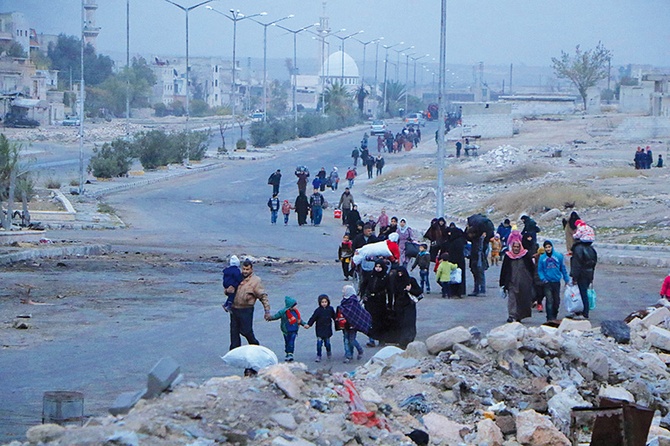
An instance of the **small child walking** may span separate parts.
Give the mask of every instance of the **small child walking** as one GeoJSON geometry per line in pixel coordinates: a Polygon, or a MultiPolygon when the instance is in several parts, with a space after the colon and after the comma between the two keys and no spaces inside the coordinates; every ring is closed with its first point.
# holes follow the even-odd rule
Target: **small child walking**
{"type": "Polygon", "coordinates": [[[305,328],[309,328],[316,323],[317,351],[315,362],[320,362],[322,359],[322,350],[325,345],[327,357],[330,361],[332,355],[330,339],[333,334],[332,328],[336,318],[336,314],[331,304],[329,297],[325,294],[321,294],[318,298],[318,302],[319,306],[315,309],[305,328]]]}
{"type": "Polygon", "coordinates": [[[237,256],[232,255],[229,260],[229,266],[225,268],[224,267],[222,280],[224,291],[227,297],[226,301],[223,306],[225,311],[229,312],[232,307],[237,288],[243,279],[240,268],[240,262],[237,256]],[[228,291],[229,287],[233,287],[235,289],[231,292],[228,291]]]}
{"type": "Polygon", "coordinates": [[[502,247],[502,242],[499,234],[497,233],[490,239],[491,255],[491,264],[498,265],[500,261],[500,254],[502,247]]]}
{"type": "Polygon", "coordinates": [[[430,284],[429,280],[430,264],[431,262],[427,244],[423,243],[419,245],[419,252],[417,256],[411,269],[413,271],[417,266],[419,267],[420,281],[420,285],[423,293],[424,289],[427,294],[430,294],[430,284]]]}
{"type": "Polygon", "coordinates": [[[285,226],[288,225],[289,217],[291,210],[291,205],[288,200],[284,200],[281,209],[284,218],[284,222],[285,226]]]}
{"type": "Polygon", "coordinates": [[[336,316],[338,327],[342,330],[344,343],[345,355],[344,363],[349,363],[353,358],[354,348],[357,352],[357,360],[363,359],[364,350],[356,339],[357,332],[361,331],[367,334],[371,326],[371,316],[360,303],[354,287],[346,284],[343,288],[343,297],[337,310],[336,316]]]}
{"type": "Polygon", "coordinates": [[[275,225],[277,221],[278,212],[280,208],[280,204],[279,199],[276,193],[275,192],[269,200],[268,199],[267,205],[269,208],[271,212],[271,225],[275,225]]]}
{"type": "Polygon", "coordinates": [[[296,300],[289,296],[285,296],[285,307],[274,315],[270,317],[269,321],[281,319],[280,327],[284,337],[285,343],[286,362],[292,362],[294,358],[295,340],[298,334],[298,330],[300,326],[306,327],[307,325],[302,319],[298,309],[296,300]]]}
{"type": "Polygon", "coordinates": [[[451,297],[451,273],[458,268],[458,265],[453,263],[449,262],[449,253],[442,253],[440,257],[439,265],[436,272],[436,279],[437,283],[441,286],[442,290],[441,298],[446,298],[451,297]]]}
{"type": "Polygon", "coordinates": [[[340,260],[345,280],[348,281],[350,276],[352,275],[350,269],[350,263],[354,253],[353,248],[352,242],[349,237],[346,233],[343,237],[341,244],[338,250],[338,259],[340,260]]]}

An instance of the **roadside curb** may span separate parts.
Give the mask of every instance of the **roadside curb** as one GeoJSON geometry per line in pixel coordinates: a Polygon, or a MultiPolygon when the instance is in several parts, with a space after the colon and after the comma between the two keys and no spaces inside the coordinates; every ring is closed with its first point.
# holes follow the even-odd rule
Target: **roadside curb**
{"type": "Polygon", "coordinates": [[[77,246],[70,246],[36,249],[29,249],[12,253],[0,255],[0,264],[7,264],[44,258],[48,258],[68,256],[94,256],[106,254],[112,252],[112,247],[108,244],[93,244],[95,245],[77,246]]]}

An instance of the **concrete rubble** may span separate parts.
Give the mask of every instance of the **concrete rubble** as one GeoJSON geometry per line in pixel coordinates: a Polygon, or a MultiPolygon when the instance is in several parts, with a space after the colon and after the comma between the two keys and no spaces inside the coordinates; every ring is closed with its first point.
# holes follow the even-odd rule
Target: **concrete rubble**
{"type": "Polygon", "coordinates": [[[414,445],[408,434],[420,430],[430,435],[430,445],[569,445],[570,414],[573,407],[598,407],[600,397],[620,399],[646,406],[657,411],[647,444],[668,444],[670,403],[670,344],[664,311],[652,308],[629,319],[630,344],[621,344],[585,321],[564,321],[558,329],[546,326],[528,327],[518,323],[505,324],[478,338],[475,328],[456,327],[433,336],[429,345],[414,341],[405,352],[395,347],[385,347],[367,363],[346,374],[331,374],[327,368],[312,370],[302,363],[281,363],[264,369],[255,377],[228,376],[212,378],[202,385],[186,382],[168,387],[164,385],[178,372],[176,363],[166,358],[152,373],[165,376],[162,394],[152,400],[138,399],[128,413],[89,419],[84,427],[34,426],[27,432],[27,443],[13,442],[13,446],[35,444],[59,445],[74,444],[205,444],[225,443],[245,445],[414,445]]]}

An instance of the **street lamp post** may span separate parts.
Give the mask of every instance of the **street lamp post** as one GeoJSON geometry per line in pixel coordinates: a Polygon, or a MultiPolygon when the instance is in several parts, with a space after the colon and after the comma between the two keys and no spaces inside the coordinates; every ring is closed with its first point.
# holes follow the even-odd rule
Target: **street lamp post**
{"type": "Polygon", "coordinates": [[[387,79],[388,57],[388,50],[393,48],[396,46],[405,44],[404,42],[400,42],[393,45],[382,45],[385,49],[384,70],[384,79],[383,100],[382,109],[384,114],[386,111],[387,88],[387,79]]]}
{"type": "Polygon", "coordinates": [[[363,68],[362,75],[361,79],[362,79],[361,85],[365,84],[366,62],[366,48],[368,44],[374,43],[378,43],[378,41],[384,38],[382,37],[376,39],[365,42],[362,41],[356,38],[354,39],[363,45],[363,68]]]}
{"type": "Polygon", "coordinates": [[[406,58],[406,80],[405,85],[406,83],[405,90],[405,116],[407,116],[408,108],[408,98],[409,94],[408,87],[407,87],[409,83],[408,81],[409,69],[409,57],[415,53],[411,53],[413,54],[405,54],[406,58]]]}
{"type": "Polygon", "coordinates": [[[384,37],[380,37],[377,41],[376,43],[375,58],[375,81],[374,79],[375,88],[377,88],[378,84],[378,65],[379,49],[380,41],[384,39],[384,37]]]}
{"type": "Polygon", "coordinates": [[[417,61],[429,56],[428,52],[422,56],[418,57],[410,57],[413,61],[414,62],[413,75],[413,86],[414,94],[416,95],[417,84],[416,81],[417,65],[417,61]]]}
{"type": "MultiPolygon", "coordinates": [[[[85,37],[85,29],[86,29],[84,0],[81,1],[81,37],[80,60],[80,87],[79,110],[79,117],[80,121],[79,132],[79,185],[78,189],[79,195],[83,195],[84,173],[83,139],[84,137],[84,96],[85,92],[84,79],[84,59],[85,37]]],[[[11,216],[9,216],[10,220],[11,223],[11,216]]]]}
{"type": "Polygon", "coordinates": [[[129,139],[130,129],[130,62],[129,52],[130,42],[130,20],[129,16],[130,12],[130,0],[126,0],[126,121],[125,125],[126,139],[129,139]]]}
{"type": "Polygon", "coordinates": [[[237,22],[245,19],[249,19],[255,17],[268,15],[264,12],[258,13],[247,16],[243,14],[238,10],[230,9],[230,15],[208,6],[207,9],[217,13],[233,21],[233,38],[231,80],[231,111],[233,123],[235,122],[236,114],[236,92],[235,81],[236,59],[236,36],[237,22]]]}
{"type": "Polygon", "coordinates": [[[401,50],[392,49],[397,53],[396,75],[395,78],[398,83],[399,81],[399,74],[400,58],[400,54],[404,52],[414,48],[414,45],[413,45],[401,50]]]}
{"type": "Polygon", "coordinates": [[[341,84],[344,85],[344,76],[345,72],[344,67],[344,61],[345,41],[348,39],[356,35],[360,34],[364,32],[363,30],[359,30],[359,31],[348,35],[343,37],[335,35],[333,36],[341,40],[341,84]]]}
{"type": "Polygon", "coordinates": [[[251,20],[264,27],[264,36],[263,59],[263,122],[267,122],[267,30],[268,26],[274,25],[279,22],[293,17],[295,15],[291,14],[287,16],[267,23],[263,23],[257,20],[252,18],[251,20]]]}
{"type": "Polygon", "coordinates": [[[285,27],[280,25],[274,25],[288,32],[293,34],[293,62],[292,85],[292,105],[294,117],[294,131],[297,136],[297,124],[298,118],[296,102],[296,89],[298,68],[297,67],[297,34],[306,30],[312,27],[320,25],[318,23],[314,23],[307,26],[294,30],[285,27]]]}
{"type": "Polygon", "coordinates": [[[186,151],[186,157],[185,164],[188,165],[190,160],[190,141],[189,137],[190,101],[189,69],[189,12],[201,6],[216,0],[205,0],[197,4],[190,7],[185,7],[178,4],[171,0],[163,0],[175,6],[185,12],[185,27],[186,59],[186,67],[185,71],[186,77],[186,102],[185,106],[186,110],[186,119],[185,128],[187,144],[186,151]]]}
{"type": "Polygon", "coordinates": [[[438,171],[437,180],[438,182],[436,190],[437,195],[436,212],[438,217],[444,215],[444,174],[446,149],[444,137],[445,125],[444,121],[446,108],[445,103],[444,91],[446,63],[446,26],[447,0],[441,0],[441,14],[440,37],[440,60],[438,93],[439,111],[439,125],[438,129],[439,135],[437,142],[438,150],[438,171]]]}
{"type": "MultiPolygon", "coordinates": [[[[325,47],[328,43],[326,42],[326,38],[333,34],[346,31],[346,29],[342,28],[337,31],[333,31],[317,30],[317,32],[311,32],[314,34],[321,40],[321,55],[322,53],[321,70],[322,73],[321,78],[321,94],[322,110],[322,114],[325,114],[325,90],[326,80],[330,73],[329,70],[329,63],[330,57],[326,58],[325,62],[328,70],[324,73],[324,66],[323,68],[325,53],[325,47]]],[[[328,46],[328,54],[330,54],[330,50],[328,46]]]]}

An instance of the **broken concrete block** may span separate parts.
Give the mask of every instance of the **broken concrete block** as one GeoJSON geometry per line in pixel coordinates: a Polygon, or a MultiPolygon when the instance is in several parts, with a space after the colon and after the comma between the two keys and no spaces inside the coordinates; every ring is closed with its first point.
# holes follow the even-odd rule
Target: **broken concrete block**
{"type": "Polygon", "coordinates": [[[65,433],[65,428],[59,425],[53,424],[46,424],[42,425],[36,425],[27,430],[26,436],[29,442],[33,444],[40,444],[54,441],[61,437],[65,433]]]}
{"type": "Polygon", "coordinates": [[[403,355],[407,357],[419,359],[429,356],[430,354],[425,343],[420,341],[415,341],[408,344],[403,355]]]}
{"type": "Polygon", "coordinates": [[[654,347],[670,352],[670,331],[661,328],[653,325],[648,329],[647,339],[654,347]]]}
{"type": "Polygon", "coordinates": [[[461,344],[455,344],[453,347],[454,352],[458,354],[461,358],[463,360],[471,361],[479,364],[483,364],[487,362],[487,358],[475,350],[471,348],[465,346],[461,344]]]}
{"type": "Polygon", "coordinates": [[[270,419],[275,422],[280,426],[285,429],[293,431],[298,427],[297,423],[294,417],[291,413],[285,412],[279,412],[271,415],[270,419]]]}
{"type": "Polygon", "coordinates": [[[609,365],[607,356],[603,353],[599,352],[594,352],[586,358],[586,363],[588,368],[597,376],[601,379],[607,379],[609,375],[609,365]]]}
{"type": "Polygon", "coordinates": [[[133,392],[125,392],[119,395],[113,403],[109,409],[109,413],[114,416],[126,414],[133,408],[142,397],[146,394],[147,390],[145,388],[144,390],[133,392]]]}
{"type": "Polygon", "coordinates": [[[519,341],[523,340],[527,330],[525,326],[518,322],[509,323],[496,327],[490,331],[487,337],[493,335],[497,335],[500,333],[510,333],[514,335],[519,341]]]}
{"type": "Polygon", "coordinates": [[[475,440],[476,445],[503,446],[504,441],[503,433],[493,420],[489,419],[483,419],[476,424],[476,428],[477,432],[475,440]]]}
{"type": "Polygon", "coordinates": [[[169,388],[173,381],[176,380],[180,373],[180,366],[175,360],[169,357],[161,359],[152,369],[148,376],[147,387],[147,392],[144,396],[145,399],[155,398],[164,391],[169,388]]]}
{"type": "Polygon", "coordinates": [[[430,353],[434,355],[440,352],[451,349],[455,343],[464,343],[470,340],[472,336],[470,332],[465,328],[461,326],[435,334],[429,337],[426,341],[426,345],[430,353]]]}
{"type": "Polygon", "coordinates": [[[510,332],[493,332],[489,333],[487,338],[489,347],[498,352],[500,352],[511,349],[515,350],[519,348],[519,343],[515,334],[510,332]]]}
{"type": "Polygon", "coordinates": [[[286,364],[277,364],[263,369],[261,374],[272,382],[288,397],[297,401],[301,396],[301,389],[302,383],[300,379],[296,377],[286,364]]]}
{"type": "Polygon", "coordinates": [[[139,446],[139,438],[136,432],[128,431],[116,431],[110,436],[106,440],[105,444],[123,446],[139,446]]]}
{"type": "Polygon", "coordinates": [[[642,320],[643,324],[648,327],[655,325],[659,325],[664,322],[666,318],[670,317],[670,310],[666,307],[661,307],[655,309],[645,317],[642,320]]]}
{"type": "Polygon", "coordinates": [[[572,331],[582,331],[582,332],[590,330],[592,326],[589,320],[575,320],[567,318],[564,318],[559,326],[558,331],[560,333],[572,331]]]}
{"type": "Polygon", "coordinates": [[[522,444],[541,445],[570,446],[571,443],[564,434],[557,429],[551,422],[549,418],[538,413],[533,410],[528,410],[519,413],[516,417],[517,441],[522,444]]]}
{"type": "Polygon", "coordinates": [[[468,426],[452,421],[445,416],[432,412],[431,412],[423,416],[423,422],[426,427],[431,439],[434,439],[441,444],[459,444],[463,442],[463,436],[468,433],[470,429],[468,426]]]}
{"type": "Polygon", "coordinates": [[[613,386],[605,385],[600,388],[598,395],[599,398],[608,398],[620,400],[627,401],[631,403],[635,403],[635,399],[633,395],[629,391],[622,387],[618,386],[613,386]]]}
{"type": "Polygon", "coordinates": [[[601,322],[601,333],[606,336],[611,337],[618,343],[623,344],[627,344],[630,342],[631,330],[629,326],[625,322],[617,320],[607,320],[601,322]]]}

